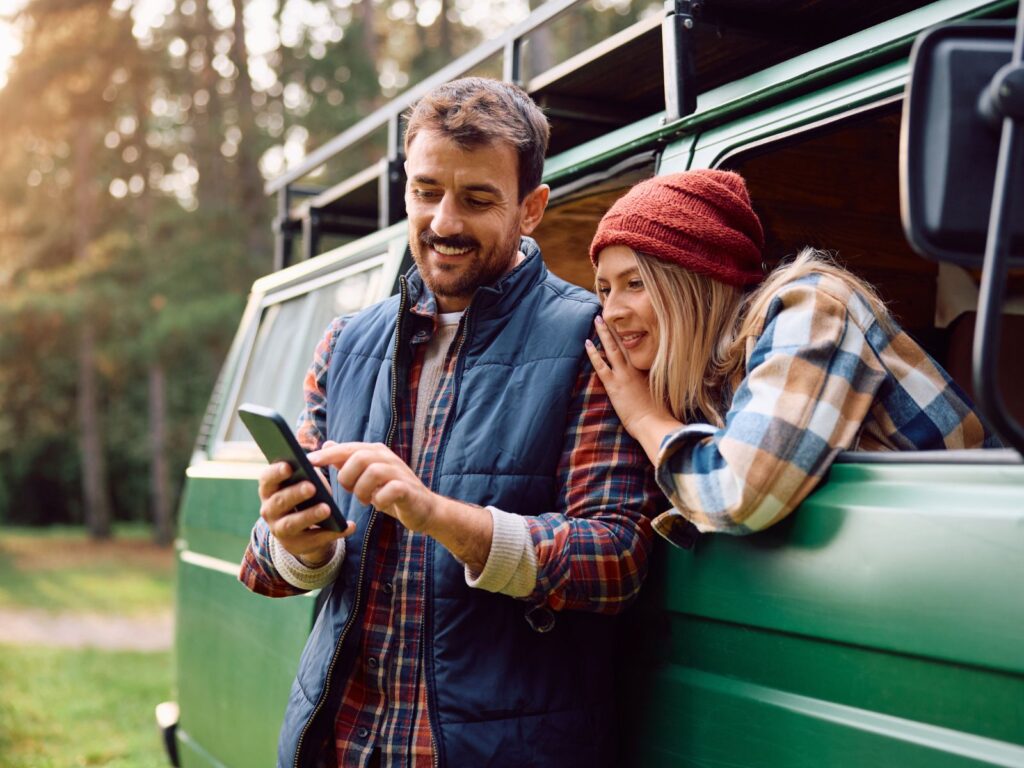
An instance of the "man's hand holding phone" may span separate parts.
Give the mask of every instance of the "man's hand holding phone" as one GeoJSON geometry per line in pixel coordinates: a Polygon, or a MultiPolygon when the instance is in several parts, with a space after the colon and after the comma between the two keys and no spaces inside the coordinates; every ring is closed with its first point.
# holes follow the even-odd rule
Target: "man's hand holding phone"
{"type": "Polygon", "coordinates": [[[327,504],[318,504],[301,510],[296,507],[314,496],[316,491],[312,481],[305,480],[292,485],[284,485],[293,473],[287,462],[274,462],[262,471],[259,478],[260,515],[268,525],[273,535],[285,549],[309,567],[317,567],[329,561],[333,555],[336,540],[350,536],[355,530],[355,524],[349,520],[346,530],[339,532],[318,526],[331,515],[327,504]]]}
{"type": "Polygon", "coordinates": [[[334,553],[336,540],[351,535],[356,525],[347,521],[335,502],[322,473],[311,465],[304,450],[281,415],[272,409],[246,402],[237,409],[239,416],[270,464],[261,472],[259,482],[260,512],[278,543],[310,568],[329,562],[334,553]]]}

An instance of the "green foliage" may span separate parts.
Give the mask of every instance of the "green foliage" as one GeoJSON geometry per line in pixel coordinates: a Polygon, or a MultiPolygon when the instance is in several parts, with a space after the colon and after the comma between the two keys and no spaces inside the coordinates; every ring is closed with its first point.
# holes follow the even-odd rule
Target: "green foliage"
{"type": "MultiPolygon", "coordinates": [[[[244,14],[250,34],[240,35],[244,0],[214,6],[205,0],[178,0],[159,17],[137,0],[27,0],[18,16],[24,44],[0,93],[0,523],[48,524],[92,519],[94,502],[83,495],[83,479],[99,466],[85,446],[96,445],[106,460],[103,484],[117,520],[146,520],[156,508],[150,472],[156,454],[165,458],[175,498],[201,416],[253,279],[271,267],[271,228],[274,204],[261,193],[264,180],[281,172],[294,148],[315,148],[526,12],[527,4],[491,3],[494,14],[479,14],[479,5],[442,0],[347,0],[310,6],[310,17],[297,19],[280,0],[273,16],[244,14]],[[160,369],[167,375],[164,401],[150,403],[149,376],[160,369]],[[166,443],[157,449],[149,443],[157,420],[166,425],[166,443]],[[269,36],[278,42],[268,50],[249,51],[245,43],[269,36]],[[89,372],[96,374],[96,392],[89,398],[89,372]]],[[[647,4],[607,1],[562,33],[541,38],[559,60],[626,25],[647,4]]],[[[333,184],[370,164],[384,152],[382,134],[311,181],[333,184]]]]}

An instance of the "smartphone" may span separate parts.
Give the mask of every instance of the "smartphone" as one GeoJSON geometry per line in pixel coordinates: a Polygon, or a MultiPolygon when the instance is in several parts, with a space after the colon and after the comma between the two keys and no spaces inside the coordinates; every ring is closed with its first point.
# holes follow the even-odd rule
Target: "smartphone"
{"type": "Polygon", "coordinates": [[[322,473],[308,461],[306,453],[299,444],[293,432],[281,415],[273,409],[247,403],[239,407],[238,414],[269,463],[286,462],[292,469],[292,474],[282,485],[286,487],[305,480],[311,481],[316,490],[313,497],[297,505],[297,509],[305,509],[321,503],[328,504],[330,515],[317,524],[321,527],[338,532],[346,530],[347,522],[343,514],[336,504],[322,473]]]}

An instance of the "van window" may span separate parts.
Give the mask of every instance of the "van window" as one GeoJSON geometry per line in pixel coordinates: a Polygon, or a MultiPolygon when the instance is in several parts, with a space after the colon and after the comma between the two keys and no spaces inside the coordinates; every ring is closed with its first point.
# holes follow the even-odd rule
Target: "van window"
{"type": "Polygon", "coordinates": [[[329,282],[308,284],[268,297],[261,314],[246,368],[232,406],[225,438],[226,443],[251,442],[248,432],[237,416],[237,408],[241,403],[250,402],[273,408],[294,424],[300,415],[303,407],[302,387],[305,373],[312,361],[313,352],[334,317],[355,312],[383,296],[384,265],[378,258],[372,262],[346,274],[329,276],[329,282]]]}
{"type": "MultiPolygon", "coordinates": [[[[765,226],[767,263],[770,268],[807,245],[834,252],[838,261],[876,287],[902,327],[946,369],[961,388],[971,395],[971,348],[977,298],[976,277],[957,267],[942,267],[914,252],[905,239],[900,218],[898,163],[902,99],[897,99],[745,148],[723,159],[721,166],[741,173],[747,181],[753,203],[765,226]]],[[[1024,324],[1021,280],[1011,278],[1004,325],[1000,377],[1007,405],[1019,420],[1024,416],[1024,391],[1018,385],[1024,369],[1020,356],[1010,354],[1010,346],[1024,324]]]]}

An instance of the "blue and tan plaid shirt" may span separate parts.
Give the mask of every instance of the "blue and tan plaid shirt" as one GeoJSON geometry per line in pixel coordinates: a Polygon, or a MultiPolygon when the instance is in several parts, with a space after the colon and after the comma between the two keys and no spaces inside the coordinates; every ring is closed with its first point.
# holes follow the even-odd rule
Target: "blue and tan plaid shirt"
{"type": "Polygon", "coordinates": [[[680,523],[685,516],[701,530],[742,534],[764,529],[786,516],[812,491],[841,450],[926,450],[999,447],[999,440],[988,432],[960,387],[903,331],[882,326],[865,300],[838,278],[816,273],[786,284],[768,305],[758,333],[746,341],[746,374],[737,388],[723,427],[691,423],[663,439],[657,463],[657,480],[675,508],[655,519],[654,528],[671,540],[688,530],[680,523]]]}
{"type": "MultiPolygon", "coordinates": [[[[616,614],[636,595],[646,572],[652,536],[649,519],[661,498],[642,450],[624,431],[596,374],[585,361],[578,376],[558,473],[560,497],[555,510],[525,518],[538,560],[536,590],[524,599],[556,610],[576,609],[616,614]]],[[[425,535],[410,532],[388,516],[378,518],[380,550],[373,573],[367,573],[369,588],[359,656],[345,687],[335,723],[335,742],[338,766],[364,766],[374,748],[381,749],[384,765],[432,766],[433,753],[420,658],[423,605],[421,587],[427,550],[425,535]]],[[[345,321],[337,319],[318,346],[304,384],[306,407],[297,432],[303,447],[314,451],[326,438],[326,382],[332,350],[345,321]]],[[[416,395],[424,350],[434,330],[436,305],[428,290],[411,310],[413,356],[408,384],[410,397],[400,399],[399,425],[392,448],[400,458],[410,460],[416,395]]],[[[452,401],[458,336],[444,360],[443,370],[429,413],[422,447],[414,471],[429,486],[432,479],[433,463],[452,401]]],[[[300,591],[283,580],[271,561],[266,524],[258,522],[242,565],[241,580],[252,590],[272,596],[293,595],[300,591]]]]}

